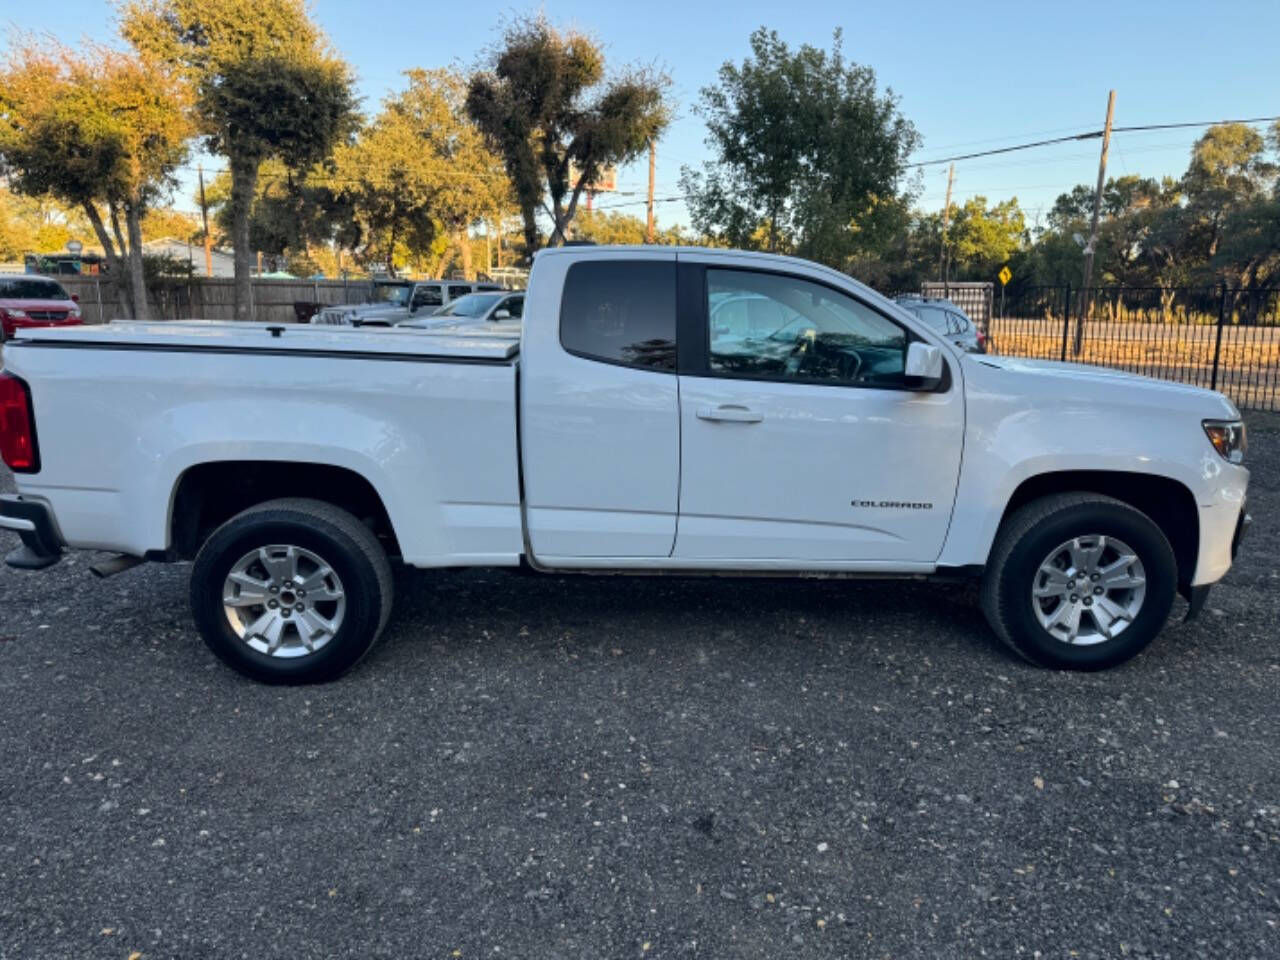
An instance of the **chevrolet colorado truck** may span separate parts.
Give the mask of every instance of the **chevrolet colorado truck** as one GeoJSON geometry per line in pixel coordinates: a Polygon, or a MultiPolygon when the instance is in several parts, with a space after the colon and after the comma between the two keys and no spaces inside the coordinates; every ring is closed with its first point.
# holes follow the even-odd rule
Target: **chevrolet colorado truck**
{"type": "Polygon", "coordinates": [[[21,331],[5,349],[0,391],[0,444],[19,491],[0,500],[0,525],[22,538],[7,563],[28,570],[55,563],[67,547],[115,552],[96,572],[106,575],[143,561],[191,561],[190,600],[194,621],[211,650],[233,668],[265,682],[331,680],[351,667],[371,648],[391,613],[391,559],[419,567],[522,566],[533,571],[847,577],[980,578],[984,613],[998,636],[1026,659],[1053,668],[1102,669],[1141,652],[1164,626],[1178,591],[1194,614],[1229,567],[1246,520],[1245,431],[1236,407],[1216,392],[1076,365],[966,354],[908,312],[841,273],[799,259],[710,249],[569,247],[536,255],[519,336],[391,330],[373,338],[350,329],[192,322],[21,331]]]}

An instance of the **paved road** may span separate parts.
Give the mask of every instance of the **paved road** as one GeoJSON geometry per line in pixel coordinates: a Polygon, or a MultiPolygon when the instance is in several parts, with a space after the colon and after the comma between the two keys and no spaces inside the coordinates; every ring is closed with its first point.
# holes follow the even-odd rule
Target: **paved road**
{"type": "Polygon", "coordinates": [[[185,605],[185,567],[147,566],[102,583],[90,578],[83,555],[41,575],[0,573],[0,958],[410,957],[649,958],[1280,956],[1280,648],[1280,418],[1252,420],[1255,525],[1238,567],[1214,594],[1203,620],[1173,628],[1139,661],[1104,675],[1053,674],[1013,661],[993,643],[966,590],[921,584],[539,578],[493,573],[401,574],[400,605],[384,647],[344,681],[318,689],[256,687],[216,665],[195,636],[185,605]]]}

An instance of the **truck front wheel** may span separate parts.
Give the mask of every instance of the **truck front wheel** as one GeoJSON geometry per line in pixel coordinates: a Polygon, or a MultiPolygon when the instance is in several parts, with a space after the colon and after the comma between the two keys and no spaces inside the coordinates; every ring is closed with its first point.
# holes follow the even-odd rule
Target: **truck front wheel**
{"type": "Polygon", "coordinates": [[[1177,567],[1172,548],[1160,528],[1144,514],[1119,500],[1095,494],[1075,493],[1049,496],[1023,506],[1007,518],[998,533],[985,574],[982,593],[984,613],[997,635],[1023,657],[1039,665],[1061,669],[1100,670],[1125,662],[1146,648],[1166,623],[1176,589],[1177,567]]]}
{"type": "Polygon", "coordinates": [[[346,511],[325,502],[301,498],[273,500],[245,510],[216,529],[198,553],[193,567],[190,592],[193,617],[207,645],[223,662],[243,674],[261,682],[291,684],[333,680],[354,666],[373,645],[387,621],[392,601],[392,576],[385,552],[373,533],[346,511]]]}

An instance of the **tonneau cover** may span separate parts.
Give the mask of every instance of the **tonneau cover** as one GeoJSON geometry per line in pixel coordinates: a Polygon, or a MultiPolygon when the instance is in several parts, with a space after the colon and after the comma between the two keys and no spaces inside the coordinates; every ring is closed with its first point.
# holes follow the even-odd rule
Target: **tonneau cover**
{"type": "Polygon", "coordinates": [[[74,347],[184,349],[297,351],[305,353],[389,355],[475,362],[509,362],[519,351],[519,335],[504,336],[453,330],[441,335],[422,329],[348,329],[302,324],[276,324],[192,320],[159,322],[115,321],[105,325],[21,329],[14,342],[56,343],[74,347]]]}

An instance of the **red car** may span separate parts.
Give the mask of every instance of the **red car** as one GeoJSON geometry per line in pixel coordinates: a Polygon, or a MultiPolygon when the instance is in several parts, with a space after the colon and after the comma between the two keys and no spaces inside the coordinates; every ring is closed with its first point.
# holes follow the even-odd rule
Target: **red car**
{"type": "Polygon", "coordinates": [[[44,327],[82,324],[82,317],[78,303],[59,283],[46,277],[26,274],[0,274],[0,342],[11,338],[19,328],[44,327]]]}

